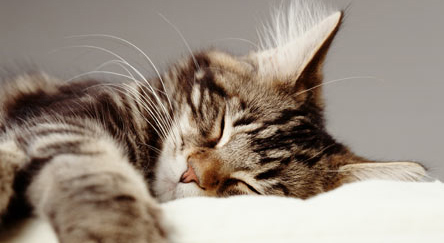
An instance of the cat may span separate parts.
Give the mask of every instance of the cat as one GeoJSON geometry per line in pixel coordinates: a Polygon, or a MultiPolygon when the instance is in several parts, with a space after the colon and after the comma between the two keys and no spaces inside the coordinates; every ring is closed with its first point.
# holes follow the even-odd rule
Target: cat
{"type": "Polygon", "coordinates": [[[425,167],[415,162],[380,162],[368,160],[355,154],[327,133],[323,116],[324,103],[322,97],[322,66],[328,50],[342,22],[343,12],[326,6],[318,1],[292,1],[286,12],[281,9],[274,16],[274,21],[265,29],[260,50],[240,57],[214,49],[194,53],[189,57],[179,61],[158,77],[147,80],[122,61],[134,75],[118,84],[93,79],[65,82],[43,73],[30,73],[4,79],[0,88],[0,212],[4,220],[17,217],[21,213],[32,212],[49,220],[61,242],[168,242],[168,231],[163,225],[159,203],[190,196],[226,197],[236,195],[278,195],[305,199],[336,188],[346,183],[373,178],[418,181],[426,175],[425,167]]]}

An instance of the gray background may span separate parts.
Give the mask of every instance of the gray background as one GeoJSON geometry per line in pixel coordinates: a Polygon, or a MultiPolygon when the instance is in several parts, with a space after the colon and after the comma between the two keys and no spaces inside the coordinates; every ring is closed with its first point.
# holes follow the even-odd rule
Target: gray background
{"type": "MultiPolygon", "coordinates": [[[[328,128],[338,140],[348,145],[357,153],[372,159],[389,160],[411,160],[424,162],[434,176],[444,179],[444,162],[441,157],[444,135],[444,82],[442,76],[444,65],[444,1],[391,0],[383,1],[340,1],[333,1],[340,7],[349,6],[344,25],[332,48],[326,64],[326,81],[357,76],[373,76],[377,79],[356,78],[328,85],[324,89],[327,105],[328,128]]],[[[242,38],[257,42],[255,27],[268,18],[268,8],[279,1],[259,0],[235,0],[213,1],[196,0],[170,1],[163,0],[137,1],[107,0],[0,0],[0,62],[2,66],[22,67],[24,63],[33,63],[50,73],[68,79],[73,76],[93,69],[102,62],[110,60],[111,56],[87,48],[54,50],[64,46],[91,44],[108,48],[119,53],[149,76],[154,75],[149,67],[131,48],[120,45],[116,42],[101,38],[63,39],[67,36],[82,34],[112,34],[129,40],[145,51],[162,71],[177,58],[188,54],[185,45],[175,31],[157,13],[162,13],[181,31],[193,50],[214,46],[240,54],[245,53],[255,48],[246,42],[227,38],[242,38]]],[[[115,67],[106,70],[122,71],[115,67]]]]}

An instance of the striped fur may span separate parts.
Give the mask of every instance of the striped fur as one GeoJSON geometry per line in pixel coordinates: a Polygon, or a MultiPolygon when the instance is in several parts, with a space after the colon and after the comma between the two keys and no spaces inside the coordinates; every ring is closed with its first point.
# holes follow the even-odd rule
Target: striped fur
{"type": "Polygon", "coordinates": [[[321,92],[323,60],[342,19],[342,12],[328,11],[301,0],[300,6],[295,2],[285,20],[278,16],[274,34],[260,51],[241,57],[214,50],[196,53],[172,66],[166,73],[150,81],[124,80],[118,84],[95,80],[64,82],[42,73],[22,75],[2,82],[0,89],[0,213],[6,221],[33,211],[50,221],[61,242],[166,242],[168,235],[156,203],[191,196],[211,196],[222,197],[243,194],[278,195],[305,198],[333,189],[344,183],[365,179],[376,178],[407,180],[419,180],[426,173],[421,165],[411,162],[379,163],[367,160],[354,154],[345,146],[335,141],[325,130],[321,92]]]}

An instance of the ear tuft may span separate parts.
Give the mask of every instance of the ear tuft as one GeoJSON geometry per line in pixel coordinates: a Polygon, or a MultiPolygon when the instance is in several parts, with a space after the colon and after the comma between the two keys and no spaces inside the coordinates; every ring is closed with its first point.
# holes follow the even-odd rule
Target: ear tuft
{"type": "Polygon", "coordinates": [[[296,81],[297,79],[324,45],[329,45],[340,24],[342,17],[342,12],[338,11],[333,11],[328,7],[318,1],[312,1],[301,0],[297,1],[293,1],[288,10],[278,9],[274,15],[272,23],[264,27],[261,38],[261,50],[251,56],[258,66],[258,73],[262,80],[286,80],[290,79],[296,81]]]}
{"type": "Polygon", "coordinates": [[[304,36],[307,32],[327,18],[338,11],[336,8],[330,5],[326,1],[312,0],[292,0],[287,7],[288,1],[283,3],[278,7],[272,10],[271,15],[271,21],[264,24],[262,30],[258,30],[261,50],[268,50],[284,46],[289,43],[304,36]]]}
{"type": "Polygon", "coordinates": [[[426,179],[427,175],[426,171],[424,167],[418,163],[412,162],[369,162],[365,163],[349,164],[339,167],[339,173],[342,177],[342,182],[344,183],[364,180],[373,179],[391,180],[408,181],[423,181],[426,179]]]}

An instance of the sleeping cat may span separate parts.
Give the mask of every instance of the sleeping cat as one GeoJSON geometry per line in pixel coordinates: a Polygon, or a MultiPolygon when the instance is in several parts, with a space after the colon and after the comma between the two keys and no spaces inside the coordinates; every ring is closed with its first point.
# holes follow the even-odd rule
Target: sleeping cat
{"type": "Polygon", "coordinates": [[[345,146],[335,141],[326,131],[323,117],[322,82],[322,64],[342,20],[343,13],[324,6],[316,1],[293,1],[286,14],[282,10],[275,14],[274,22],[266,29],[260,50],[244,56],[236,56],[217,50],[198,52],[172,66],[166,73],[148,80],[124,61],[119,62],[129,70],[128,79],[115,84],[93,79],[65,82],[42,73],[26,74],[3,80],[0,89],[0,215],[9,219],[31,210],[40,216],[48,219],[61,242],[168,242],[168,233],[162,225],[162,215],[157,203],[192,196],[223,197],[245,194],[258,195],[279,195],[304,199],[333,189],[345,183],[373,178],[420,181],[426,172],[420,164],[412,162],[375,162],[355,155],[345,146]]]}

